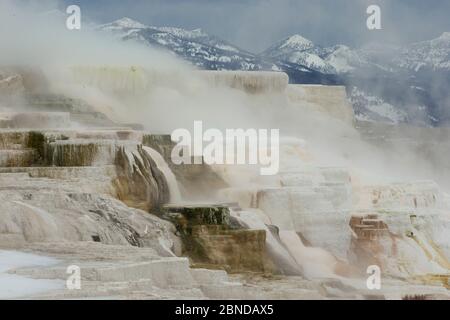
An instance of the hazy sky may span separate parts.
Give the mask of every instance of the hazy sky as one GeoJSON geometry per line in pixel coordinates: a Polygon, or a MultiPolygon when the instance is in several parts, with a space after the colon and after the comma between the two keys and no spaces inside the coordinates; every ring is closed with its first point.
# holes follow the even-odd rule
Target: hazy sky
{"type": "Polygon", "coordinates": [[[76,0],[62,0],[66,4],[77,4],[81,6],[82,12],[85,16],[98,22],[108,22],[126,16],[150,25],[163,26],[177,26],[190,29],[201,28],[207,32],[218,36],[252,52],[262,51],[279,39],[297,33],[302,35],[321,45],[329,45],[341,43],[353,46],[358,46],[371,41],[383,41],[402,43],[430,39],[436,37],[445,31],[450,31],[450,0],[246,0],[76,0]],[[369,4],[378,4],[382,11],[382,30],[370,31],[366,28],[366,9],[369,4]]]}

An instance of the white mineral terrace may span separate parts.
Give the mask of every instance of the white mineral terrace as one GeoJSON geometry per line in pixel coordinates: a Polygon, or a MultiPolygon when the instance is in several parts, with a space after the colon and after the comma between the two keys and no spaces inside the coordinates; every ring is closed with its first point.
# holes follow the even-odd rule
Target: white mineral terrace
{"type": "MultiPolygon", "coordinates": [[[[72,68],[73,76],[75,81],[84,85],[90,85],[109,90],[113,90],[125,93],[139,94],[156,86],[166,84],[178,76],[181,80],[185,80],[183,74],[164,73],[137,67],[106,67],[78,66],[72,68]]],[[[228,71],[217,72],[213,71],[197,71],[190,74],[190,81],[205,81],[212,87],[229,87],[245,91],[251,93],[259,93],[284,92],[288,85],[288,77],[285,73],[279,72],[250,72],[228,71]]]]}
{"type": "MultiPolygon", "coordinates": [[[[298,126],[319,130],[308,135],[301,130],[286,135],[282,132],[280,142],[280,171],[272,176],[260,176],[258,166],[236,165],[174,165],[169,157],[173,144],[167,135],[155,135],[149,123],[142,130],[126,123],[114,121],[99,111],[106,106],[84,105],[57,94],[36,95],[39,103],[26,105],[29,110],[13,111],[8,106],[0,105],[0,298],[77,299],[368,299],[374,298],[401,299],[408,295],[439,299],[449,299],[450,251],[450,197],[447,190],[430,177],[421,179],[378,173],[364,155],[376,149],[363,140],[353,126],[353,112],[342,87],[289,85],[286,73],[194,72],[191,76],[207,82],[209,87],[226,87],[250,103],[268,100],[275,94],[283,97],[267,107],[276,122],[280,110],[292,110],[299,118],[283,119],[290,128],[298,126]],[[382,289],[373,291],[366,287],[368,265],[378,265],[382,271],[382,289]],[[66,288],[67,268],[73,264],[81,268],[81,290],[70,290],[66,288]],[[185,241],[187,233],[202,250],[194,251],[185,241]],[[57,111],[64,104],[64,111],[57,111]]],[[[161,74],[137,67],[77,67],[71,69],[71,80],[103,92],[126,93],[127,99],[150,93],[154,87],[169,84],[174,74],[161,74]]],[[[7,90],[4,80],[11,84],[9,94],[20,92],[21,74],[0,81],[0,95],[7,90]]]]}

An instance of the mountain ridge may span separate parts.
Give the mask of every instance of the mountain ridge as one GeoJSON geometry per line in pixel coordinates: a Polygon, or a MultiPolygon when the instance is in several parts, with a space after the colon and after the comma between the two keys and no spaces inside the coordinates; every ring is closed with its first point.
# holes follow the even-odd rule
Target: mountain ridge
{"type": "Polygon", "coordinates": [[[209,70],[282,71],[288,73],[291,83],[304,83],[334,85],[345,85],[356,114],[366,121],[384,121],[392,123],[403,122],[428,126],[437,126],[450,123],[450,94],[446,90],[450,85],[450,32],[445,32],[437,38],[398,47],[391,47],[381,44],[374,44],[356,49],[342,44],[326,47],[320,46],[299,34],[290,35],[278,41],[262,52],[257,54],[246,51],[199,28],[190,30],[177,27],[162,26],[164,27],[148,26],[130,18],[125,17],[96,27],[100,30],[114,33],[124,41],[134,40],[148,45],[166,49],[199,68],[209,70]]]}

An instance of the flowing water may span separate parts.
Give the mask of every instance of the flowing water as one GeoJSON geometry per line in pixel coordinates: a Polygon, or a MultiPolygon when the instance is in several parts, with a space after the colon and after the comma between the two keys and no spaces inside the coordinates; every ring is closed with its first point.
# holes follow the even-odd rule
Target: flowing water
{"type": "Polygon", "coordinates": [[[266,243],[268,251],[275,263],[282,273],[289,275],[298,275],[302,274],[301,264],[297,263],[286,247],[272,233],[269,229],[266,224],[263,223],[260,217],[264,213],[253,210],[246,210],[236,211],[232,210],[231,213],[235,218],[250,229],[259,230],[266,230],[266,243]]]}
{"type": "Polygon", "coordinates": [[[178,183],[175,176],[162,156],[162,155],[155,150],[149,147],[144,146],[143,149],[148,155],[150,157],[154,160],[156,164],[158,169],[162,172],[167,182],[169,188],[170,196],[170,203],[179,203],[182,199],[178,183]]]}

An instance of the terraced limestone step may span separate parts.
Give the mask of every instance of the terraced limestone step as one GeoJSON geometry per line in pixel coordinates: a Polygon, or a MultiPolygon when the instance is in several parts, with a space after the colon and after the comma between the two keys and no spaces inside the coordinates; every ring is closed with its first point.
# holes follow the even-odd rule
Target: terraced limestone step
{"type": "Polygon", "coordinates": [[[260,71],[256,72],[246,71],[245,72],[239,71],[223,71],[219,72],[215,71],[200,71],[196,73],[213,86],[218,87],[227,87],[244,91],[251,94],[258,94],[270,92],[271,93],[283,93],[287,88],[289,80],[287,74],[280,72],[266,72],[260,71]]]}
{"type": "Polygon", "coordinates": [[[46,156],[46,163],[51,165],[65,167],[112,165],[115,163],[116,149],[116,142],[113,140],[102,140],[80,139],[75,139],[73,140],[59,140],[55,142],[52,142],[47,145],[46,156]]]}
{"type": "Polygon", "coordinates": [[[87,275],[87,279],[92,280],[105,282],[134,281],[146,279],[150,279],[155,286],[163,288],[178,286],[191,286],[194,284],[194,280],[189,271],[189,261],[185,258],[167,258],[148,262],[136,263],[95,269],[87,275]]]}
{"type": "Polygon", "coordinates": [[[244,271],[261,272],[274,272],[273,264],[267,254],[266,247],[266,234],[265,230],[251,230],[235,225],[230,217],[230,212],[228,207],[221,205],[204,205],[188,205],[184,206],[176,205],[167,205],[163,207],[163,216],[174,223],[183,241],[184,247],[184,252],[194,261],[194,266],[225,269],[229,272],[240,272],[244,271]]]}
{"type": "Polygon", "coordinates": [[[357,191],[359,195],[358,202],[356,207],[357,209],[400,210],[410,210],[414,211],[424,209],[438,208],[442,205],[441,201],[443,197],[438,185],[435,182],[423,180],[424,181],[415,181],[412,183],[394,183],[387,185],[383,185],[365,186],[358,189],[357,191]]]}
{"type": "Polygon", "coordinates": [[[34,132],[29,130],[0,130],[0,149],[13,149],[15,150],[27,148],[34,148],[33,143],[38,137],[36,136],[44,137],[41,133],[34,132]]]}
{"type": "Polygon", "coordinates": [[[34,158],[34,150],[32,149],[19,150],[13,149],[7,149],[5,150],[0,150],[0,167],[22,167],[31,166],[33,162],[34,158]]]}
{"type": "MultiPolygon", "coordinates": [[[[84,262],[79,265],[81,272],[81,278],[83,282],[117,283],[117,285],[132,285],[138,283],[149,287],[154,286],[160,288],[185,288],[194,287],[198,285],[208,286],[213,285],[219,285],[229,281],[228,274],[224,271],[219,270],[197,269],[190,269],[188,258],[171,257],[165,258],[148,256],[148,261],[138,262],[122,262],[113,264],[110,262],[84,262]]],[[[67,279],[67,268],[66,263],[46,268],[36,267],[31,267],[19,269],[15,271],[16,274],[30,276],[34,278],[61,279],[67,279]]]]}
{"type": "Polygon", "coordinates": [[[295,104],[300,105],[304,108],[306,108],[323,112],[330,116],[345,122],[351,125],[354,120],[354,112],[351,103],[348,101],[345,86],[315,85],[303,85],[291,84],[287,86],[287,95],[290,101],[295,104]]]}
{"type": "Polygon", "coordinates": [[[192,276],[197,283],[201,285],[207,285],[216,284],[218,285],[229,281],[228,275],[225,271],[221,270],[217,270],[203,269],[199,268],[197,269],[191,269],[190,272],[192,276]]]}
{"type": "Polygon", "coordinates": [[[86,179],[98,177],[104,179],[113,179],[116,175],[116,170],[114,165],[108,165],[104,166],[75,167],[14,167],[4,168],[0,167],[0,175],[10,173],[25,173],[27,177],[36,178],[45,178],[66,180],[71,179],[86,179]]]}
{"type": "Polygon", "coordinates": [[[26,128],[33,129],[66,128],[71,127],[70,113],[64,112],[15,112],[13,113],[0,113],[0,128],[26,128]]]}
{"type": "MultiPolygon", "coordinates": [[[[66,96],[57,94],[25,94],[24,97],[28,106],[34,110],[42,112],[64,112],[69,113],[73,122],[83,125],[83,127],[104,127],[109,126],[109,127],[117,125],[115,122],[108,118],[104,113],[100,112],[83,100],[79,99],[70,98],[66,96]]],[[[16,105],[12,105],[12,107],[21,107],[16,105]]]]}

